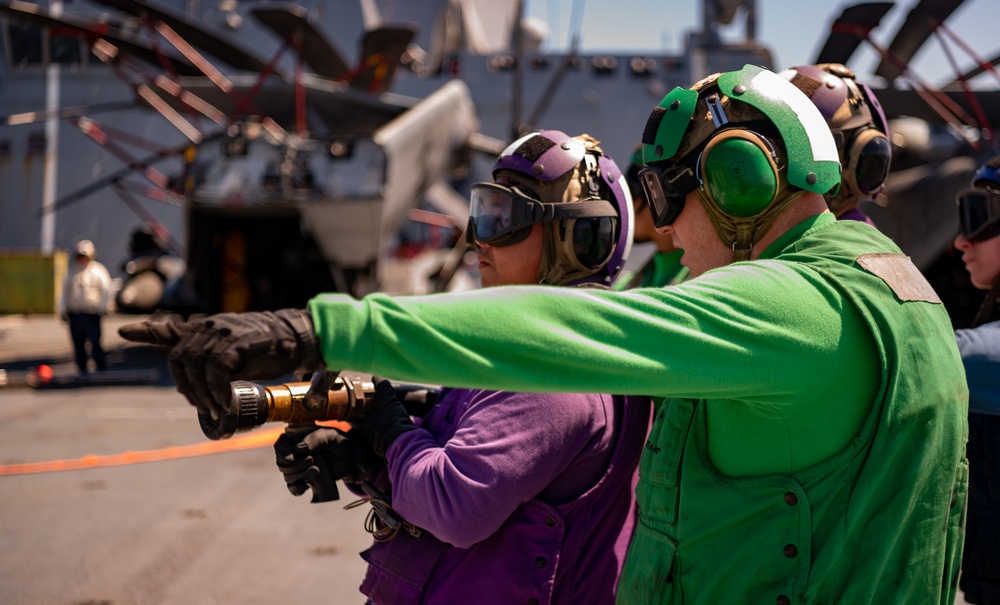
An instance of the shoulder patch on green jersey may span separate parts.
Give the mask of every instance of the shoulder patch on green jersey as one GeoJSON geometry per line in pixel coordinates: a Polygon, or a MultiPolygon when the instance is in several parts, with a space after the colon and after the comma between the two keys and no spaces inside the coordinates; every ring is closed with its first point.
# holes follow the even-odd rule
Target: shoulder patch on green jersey
{"type": "Polygon", "coordinates": [[[900,301],[918,301],[943,304],[939,297],[907,255],[891,253],[877,253],[859,256],[856,260],[864,269],[882,279],[893,291],[900,301]]]}

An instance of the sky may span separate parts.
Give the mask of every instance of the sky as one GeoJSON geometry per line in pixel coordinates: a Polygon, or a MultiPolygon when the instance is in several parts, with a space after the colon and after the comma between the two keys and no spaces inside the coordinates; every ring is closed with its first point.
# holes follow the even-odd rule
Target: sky
{"type": "MultiPolygon", "coordinates": [[[[574,4],[583,5],[581,47],[584,52],[639,50],[678,52],[682,50],[685,32],[701,26],[701,2],[697,0],[608,0],[585,2],[581,0],[526,0],[526,15],[545,20],[549,24],[550,34],[548,46],[549,50],[567,50],[571,31],[574,4]]],[[[838,1],[820,9],[816,0],[756,0],[757,39],[771,48],[776,69],[812,62],[829,34],[830,25],[845,7],[858,4],[860,0],[838,1]]],[[[966,0],[946,21],[946,26],[975,50],[986,61],[1000,54],[1000,0],[966,0]]],[[[941,85],[955,77],[945,51],[936,40],[930,40],[910,63],[913,71],[930,85],[941,85]]],[[[888,46],[900,24],[918,0],[899,0],[872,33],[872,38],[881,45],[888,46]]],[[[848,65],[862,78],[871,75],[878,63],[878,54],[864,43],[848,65]]],[[[975,66],[976,61],[955,44],[949,44],[951,51],[962,72],[975,66]]],[[[722,29],[724,39],[738,39],[744,36],[743,18],[739,15],[733,25],[722,29]]],[[[993,88],[1000,86],[1000,82],[989,73],[977,79],[977,85],[993,88]]]]}

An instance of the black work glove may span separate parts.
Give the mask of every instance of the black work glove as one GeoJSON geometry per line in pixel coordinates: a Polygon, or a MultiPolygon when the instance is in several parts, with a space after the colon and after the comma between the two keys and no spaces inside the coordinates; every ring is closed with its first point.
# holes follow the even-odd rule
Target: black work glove
{"type": "Polygon", "coordinates": [[[417,428],[408,414],[391,383],[387,380],[373,376],[373,382],[375,386],[375,399],[369,412],[360,420],[351,423],[353,431],[358,433],[358,438],[369,444],[377,455],[384,458],[386,452],[392,443],[400,434],[417,428]]]}
{"type": "Polygon", "coordinates": [[[151,320],[122,326],[118,332],[126,340],[169,347],[168,366],[179,390],[199,411],[217,418],[236,412],[230,393],[230,382],[238,379],[267,380],[279,378],[297,369],[310,370],[323,369],[323,364],[310,313],[306,310],[285,309],[275,312],[222,313],[183,323],[151,320]]]}
{"type": "Polygon", "coordinates": [[[376,472],[383,463],[368,445],[335,428],[324,428],[316,426],[300,427],[289,426],[274,444],[277,466],[283,474],[289,493],[299,497],[308,489],[312,489],[312,503],[333,501],[339,498],[336,480],[359,483],[376,472]]]}

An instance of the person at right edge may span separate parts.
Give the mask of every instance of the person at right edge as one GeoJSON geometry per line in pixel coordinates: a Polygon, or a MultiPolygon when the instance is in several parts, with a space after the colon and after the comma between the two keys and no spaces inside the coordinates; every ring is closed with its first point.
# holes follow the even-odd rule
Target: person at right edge
{"type": "Polygon", "coordinates": [[[967,452],[970,468],[970,479],[967,529],[960,583],[966,602],[978,605],[1000,605],[1000,303],[1000,172],[1000,155],[985,164],[975,173],[971,188],[957,193],[960,232],[953,243],[961,253],[973,286],[988,291],[970,329],[955,330],[959,351],[965,366],[969,389],[969,442],[967,452]]]}
{"type": "Polygon", "coordinates": [[[953,604],[958,589],[967,487],[968,386],[949,317],[935,292],[905,254],[879,231],[857,221],[837,221],[822,196],[841,184],[840,165],[832,133],[815,105],[789,81],[762,67],[748,65],[670,92],[651,113],[642,136],[644,169],[639,173],[659,230],[670,233],[693,277],[675,286],[617,291],[537,286],[506,286],[482,291],[415,296],[320,294],[305,308],[268,313],[218,314],[180,325],[147,321],[120,328],[127,339],[170,347],[169,365],[180,392],[203,414],[231,409],[229,380],[278,378],[294,369],[323,367],[375,374],[394,380],[528,392],[584,392],[656,395],[658,403],[639,465],[637,526],[617,588],[618,604],[953,604]]]}
{"type": "Polygon", "coordinates": [[[839,220],[853,220],[875,225],[871,218],[859,208],[859,202],[864,200],[885,206],[883,190],[891,166],[892,148],[888,138],[888,124],[880,104],[869,86],[856,80],[855,74],[847,67],[837,62],[813,65],[799,65],[779,73],[809,97],[827,122],[835,139],[842,167],[842,180],[840,189],[825,196],[829,207],[839,220]]]}

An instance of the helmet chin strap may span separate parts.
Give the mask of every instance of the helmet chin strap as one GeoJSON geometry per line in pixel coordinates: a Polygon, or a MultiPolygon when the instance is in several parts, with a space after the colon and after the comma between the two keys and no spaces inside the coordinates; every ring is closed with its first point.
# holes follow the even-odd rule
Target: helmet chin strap
{"type": "Polygon", "coordinates": [[[754,246],[771,226],[784,209],[801,197],[805,192],[801,190],[796,191],[774,202],[760,214],[752,217],[735,217],[727,214],[717,207],[708,197],[702,189],[696,189],[699,198],[721,240],[733,249],[733,262],[737,262],[750,260],[751,252],[754,246]]]}
{"type": "Polygon", "coordinates": [[[560,221],[551,221],[543,224],[543,245],[542,258],[538,272],[538,284],[561,285],[565,283],[564,279],[568,268],[567,264],[560,254],[558,243],[559,239],[558,227],[560,221]]]}
{"type": "Polygon", "coordinates": [[[857,207],[857,203],[862,197],[851,189],[845,182],[840,188],[836,195],[830,196],[824,196],[829,208],[836,216],[840,216],[844,212],[853,207],[857,207]]]}

